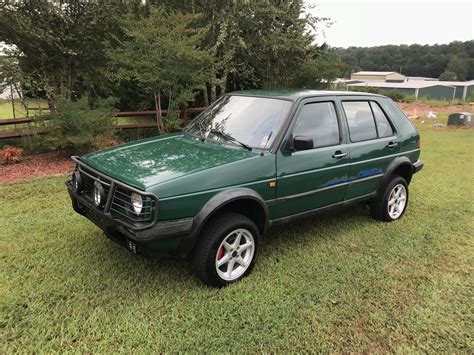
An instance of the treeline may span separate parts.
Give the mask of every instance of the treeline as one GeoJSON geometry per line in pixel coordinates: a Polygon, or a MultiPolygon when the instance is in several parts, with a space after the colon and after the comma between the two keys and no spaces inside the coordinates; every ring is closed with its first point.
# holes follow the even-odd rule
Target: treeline
{"type": "Polygon", "coordinates": [[[350,72],[362,70],[369,71],[396,71],[408,76],[422,76],[435,78],[439,78],[443,80],[470,80],[474,79],[474,41],[461,42],[457,41],[448,44],[436,45],[389,45],[373,47],[350,47],[346,49],[340,48],[335,49],[341,58],[349,67],[345,75],[350,75],[350,72]]]}
{"type": "MultiPolygon", "coordinates": [[[[322,20],[307,13],[302,0],[223,1],[219,0],[105,1],[35,1],[3,2],[0,6],[0,40],[9,46],[0,64],[0,83],[20,84],[23,94],[46,97],[53,112],[61,100],[76,100],[86,96],[91,104],[98,99],[110,97],[118,98],[118,109],[177,108],[188,105],[207,105],[227,91],[250,88],[286,88],[290,87],[325,88],[329,81],[341,75],[344,68],[337,55],[326,47],[314,44],[315,29],[322,20]]],[[[161,117],[156,117],[161,131],[165,130],[161,117]]]]}

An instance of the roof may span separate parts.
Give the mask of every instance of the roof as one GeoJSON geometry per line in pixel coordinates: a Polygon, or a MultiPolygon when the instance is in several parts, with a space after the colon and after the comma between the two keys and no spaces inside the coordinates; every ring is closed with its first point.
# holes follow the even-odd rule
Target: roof
{"type": "Polygon", "coordinates": [[[439,81],[440,84],[452,86],[469,86],[474,85],[474,80],[470,80],[472,81],[439,81]]]}
{"type": "MultiPolygon", "coordinates": [[[[399,74],[399,73],[392,71],[360,71],[352,74],[355,75],[370,75],[377,76],[377,75],[381,76],[385,76],[391,74],[399,74]]],[[[402,75],[401,73],[400,75],[402,75]]]]}
{"type": "Polygon", "coordinates": [[[382,96],[377,94],[356,92],[344,91],[334,91],[312,90],[291,89],[271,90],[256,90],[244,90],[231,92],[228,94],[235,95],[246,96],[265,97],[295,101],[302,98],[318,96],[336,96],[340,95],[373,96],[382,96]]]}
{"type": "Polygon", "coordinates": [[[439,79],[437,78],[426,77],[418,76],[407,76],[406,79],[406,81],[416,80],[427,81],[439,81],[439,79]]]}
{"type": "Polygon", "coordinates": [[[439,86],[452,87],[444,82],[430,81],[421,81],[415,80],[413,81],[403,82],[399,83],[381,82],[369,82],[354,84],[349,84],[347,85],[352,86],[365,87],[363,86],[382,88],[399,88],[414,89],[430,87],[435,86],[439,86]]]}

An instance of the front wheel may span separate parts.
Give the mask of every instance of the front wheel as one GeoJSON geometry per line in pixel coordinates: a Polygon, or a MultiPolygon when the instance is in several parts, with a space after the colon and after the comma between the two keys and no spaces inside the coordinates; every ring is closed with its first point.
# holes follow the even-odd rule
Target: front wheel
{"type": "Polygon", "coordinates": [[[247,217],[236,213],[226,213],[218,215],[211,220],[201,233],[201,237],[199,243],[194,251],[192,260],[194,269],[198,277],[205,283],[211,286],[221,287],[239,280],[248,275],[254,266],[258,249],[259,235],[258,230],[254,222],[247,217]]]}
{"type": "Polygon", "coordinates": [[[399,176],[395,176],[386,186],[382,196],[373,201],[370,205],[371,214],[376,219],[389,222],[400,219],[403,215],[408,204],[408,186],[405,179],[399,176]]]}

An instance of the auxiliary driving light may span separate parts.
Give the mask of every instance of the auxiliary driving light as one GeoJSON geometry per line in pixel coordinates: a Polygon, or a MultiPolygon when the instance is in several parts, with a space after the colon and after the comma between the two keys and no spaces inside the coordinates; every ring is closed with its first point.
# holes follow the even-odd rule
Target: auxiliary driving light
{"type": "Polygon", "coordinates": [[[105,192],[100,182],[96,181],[94,184],[93,192],[93,196],[94,204],[98,207],[102,207],[105,202],[105,192]]]}
{"type": "Polygon", "coordinates": [[[143,206],[143,200],[141,195],[134,192],[133,192],[130,197],[134,212],[138,215],[141,213],[143,206]]]}
{"type": "Polygon", "coordinates": [[[78,172],[80,171],[75,171],[72,176],[72,180],[73,188],[76,193],[78,193],[82,191],[82,181],[81,174],[78,172]]]}

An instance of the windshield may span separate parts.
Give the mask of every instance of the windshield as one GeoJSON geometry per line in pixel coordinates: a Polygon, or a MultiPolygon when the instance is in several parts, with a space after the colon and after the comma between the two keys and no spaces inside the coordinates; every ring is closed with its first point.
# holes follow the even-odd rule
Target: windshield
{"type": "Polygon", "coordinates": [[[204,139],[209,139],[221,142],[261,149],[265,149],[270,147],[291,107],[291,101],[277,99],[245,96],[234,96],[228,95],[223,97],[194,120],[184,131],[204,139]]]}

